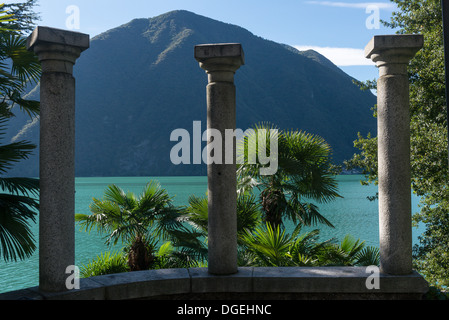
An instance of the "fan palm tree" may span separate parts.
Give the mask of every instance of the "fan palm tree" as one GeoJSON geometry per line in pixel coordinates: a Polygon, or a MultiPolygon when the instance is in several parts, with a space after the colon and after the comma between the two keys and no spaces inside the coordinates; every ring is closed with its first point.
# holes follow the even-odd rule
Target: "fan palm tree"
{"type": "Polygon", "coordinates": [[[239,163],[238,172],[239,189],[246,191],[256,187],[260,190],[261,203],[265,216],[265,221],[269,223],[274,230],[281,225],[284,217],[290,219],[296,224],[309,225],[320,223],[333,227],[330,221],[320,214],[317,206],[309,201],[313,200],[319,203],[330,201],[338,197],[336,180],[330,169],[331,148],[323,138],[300,131],[281,131],[271,124],[263,123],[254,126],[253,130],[244,136],[238,143],[238,157],[239,163]],[[269,175],[261,174],[262,170],[268,166],[265,161],[259,161],[264,153],[272,156],[272,161],[277,161],[277,171],[269,175]],[[249,161],[252,150],[256,152],[256,161],[249,161]],[[276,148],[270,144],[277,142],[276,148]]]}
{"type": "Polygon", "coordinates": [[[90,231],[94,226],[101,233],[106,233],[106,244],[115,244],[120,240],[127,245],[129,266],[132,271],[149,269],[154,262],[155,257],[153,253],[159,239],[174,239],[184,227],[179,218],[183,212],[182,208],[174,206],[166,190],[162,188],[158,182],[150,181],[145,187],[141,195],[137,196],[130,192],[126,192],[116,185],[111,185],[106,189],[104,199],[100,200],[95,198],[90,206],[91,214],[76,214],[75,219],[86,231],[90,231]]]}
{"type": "MultiPolygon", "coordinates": [[[[0,139],[4,138],[7,123],[9,119],[14,116],[16,106],[31,117],[39,115],[39,102],[23,99],[25,89],[29,82],[37,82],[40,77],[40,64],[34,54],[26,50],[26,40],[20,32],[31,29],[32,21],[36,17],[28,11],[35,1],[34,0],[19,4],[0,5],[0,139]]],[[[27,159],[36,146],[26,141],[13,141],[15,142],[0,145],[0,255],[5,261],[23,259],[30,256],[36,248],[30,226],[30,221],[35,222],[36,212],[39,208],[38,201],[39,183],[38,179],[16,177],[4,177],[16,162],[27,159]]]]}

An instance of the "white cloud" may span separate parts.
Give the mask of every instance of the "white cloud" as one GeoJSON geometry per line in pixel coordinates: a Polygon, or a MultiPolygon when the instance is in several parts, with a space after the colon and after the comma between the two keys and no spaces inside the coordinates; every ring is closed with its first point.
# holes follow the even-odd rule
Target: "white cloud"
{"type": "Polygon", "coordinates": [[[306,1],[306,3],[327,6],[335,7],[348,8],[356,8],[365,9],[370,6],[374,6],[379,8],[380,9],[393,9],[396,7],[393,3],[379,2],[373,2],[353,3],[343,2],[323,1],[306,1]]]}
{"type": "Polygon", "coordinates": [[[27,134],[28,130],[29,130],[34,126],[39,124],[39,116],[36,116],[32,121],[30,120],[26,123],[20,131],[12,138],[10,142],[13,143],[18,141],[23,135],[27,134]]]}
{"type": "Polygon", "coordinates": [[[315,46],[294,46],[297,50],[303,51],[311,49],[321,54],[338,66],[372,66],[375,64],[369,59],[365,58],[363,49],[349,48],[323,47],[315,46]]]}

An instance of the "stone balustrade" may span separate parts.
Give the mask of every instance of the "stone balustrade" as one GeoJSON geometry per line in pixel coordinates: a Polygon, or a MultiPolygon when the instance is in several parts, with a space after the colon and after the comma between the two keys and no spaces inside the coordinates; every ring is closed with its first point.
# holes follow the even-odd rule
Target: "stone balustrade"
{"type": "Polygon", "coordinates": [[[56,293],[42,293],[38,287],[30,288],[0,295],[0,300],[30,299],[35,300],[114,300],[137,299],[153,299],[196,300],[200,299],[211,300],[217,299],[224,300],[252,299],[263,300],[310,299],[339,299],[421,299],[423,295],[428,289],[426,281],[416,272],[407,275],[395,276],[384,274],[379,274],[379,289],[371,288],[365,284],[371,281],[369,277],[374,276],[363,267],[283,267],[275,268],[269,267],[261,268],[245,267],[238,268],[238,272],[231,275],[212,275],[207,268],[171,269],[149,270],[99,276],[80,280],[80,289],[56,293]]]}

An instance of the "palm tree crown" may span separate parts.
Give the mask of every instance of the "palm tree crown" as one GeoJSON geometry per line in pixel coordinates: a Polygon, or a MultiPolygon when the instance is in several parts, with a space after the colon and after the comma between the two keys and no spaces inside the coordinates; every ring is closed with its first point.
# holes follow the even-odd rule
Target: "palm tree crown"
{"type": "Polygon", "coordinates": [[[92,215],[76,214],[75,219],[86,231],[90,231],[94,226],[99,232],[107,234],[106,244],[116,244],[119,240],[128,245],[128,260],[131,270],[139,270],[148,269],[154,261],[153,251],[159,239],[172,239],[183,227],[179,218],[183,211],[172,204],[172,199],[157,181],[150,181],[145,187],[142,193],[138,196],[130,192],[126,192],[116,185],[111,185],[106,189],[104,198],[101,200],[94,198],[90,208],[92,215]]]}
{"type": "Polygon", "coordinates": [[[323,138],[300,131],[279,131],[274,125],[264,124],[256,125],[252,131],[242,139],[238,145],[238,153],[241,157],[239,161],[238,174],[240,184],[238,189],[246,190],[256,187],[261,190],[260,195],[266,222],[270,223],[274,229],[281,224],[283,218],[291,219],[295,224],[310,225],[318,223],[323,223],[329,226],[333,226],[325,217],[318,212],[317,206],[309,201],[326,202],[339,197],[336,180],[330,169],[331,148],[323,138]],[[277,162],[278,168],[274,174],[268,175],[262,175],[260,169],[267,165],[260,161],[248,162],[250,150],[256,150],[259,158],[261,147],[266,154],[274,152],[274,158],[277,162]],[[277,141],[277,150],[270,145],[269,141],[277,141]],[[260,138],[265,135],[265,143],[259,143],[260,138]]]}

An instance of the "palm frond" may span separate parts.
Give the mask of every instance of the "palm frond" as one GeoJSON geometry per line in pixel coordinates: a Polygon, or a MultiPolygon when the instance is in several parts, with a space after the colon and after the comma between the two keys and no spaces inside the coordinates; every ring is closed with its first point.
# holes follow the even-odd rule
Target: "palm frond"
{"type": "Polygon", "coordinates": [[[26,141],[20,141],[4,145],[0,145],[0,174],[4,174],[13,167],[13,164],[23,160],[27,159],[32,152],[36,146],[33,144],[26,141]]]}
{"type": "Polygon", "coordinates": [[[82,264],[80,270],[80,277],[85,278],[96,276],[110,274],[120,273],[130,271],[127,262],[126,255],[122,252],[112,252],[108,251],[103,253],[102,253],[92,260],[87,264],[82,264]]]}
{"type": "Polygon", "coordinates": [[[9,99],[12,104],[13,105],[17,106],[32,119],[35,117],[39,116],[40,108],[40,101],[32,100],[27,100],[22,97],[22,92],[18,90],[12,90],[14,91],[9,91],[7,95],[9,99]]]}
{"type": "Polygon", "coordinates": [[[128,207],[129,199],[127,199],[127,195],[123,189],[114,184],[108,186],[104,193],[104,201],[106,202],[115,203],[120,206],[124,207],[128,207]]]}
{"type": "Polygon", "coordinates": [[[325,217],[318,211],[318,207],[312,203],[303,202],[298,200],[298,196],[293,195],[289,201],[285,212],[288,217],[295,223],[301,223],[302,225],[309,226],[320,224],[323,224],[334,229],[334,225],[325,217]]]}
{"type": "Polygon", "coordinates": [[[187,209],[187,213],[186,215],[188,223],[193,226],[197,230],[199,230],[205,234],[207,233],[208,227],[208,199],[206,196],[202,197],[194,196],[196,195],[191,195],[188,200],[189,205],[187,209]]]}
{"type": "Polygon", "coordinates": [[[2,33],[0,36],[0,43],[2,43],[2,55],[7,58],[11,59],[12,64],[11,67],[11,74],[24,84],[30,80],[36,83],[39,81],[41,73],[41,67],[38,58],[32,51],[28,51],[26,46],[27,40],[25,37],[15,34],[2,33]]]}
{"type": "MultiPolygon", "coordinates": [[[[263,122],[254,125],[254,126],[246,131],[244,136],[237,141],[237,164],[238,162],[237,172],[240,177],[246,177],[248,176],[260,178],[266,175],[270,175],[275,174],[275,172],[271,173],[268,172],[272,162],[278,162],[278,147],[279,141],[282,137],[277,127],[269,122],[263,122]]],[[[272,171],[277,171],[277,165],[275,170],[272,171]]]]}
{"type": "Polygon", "coordinates": [[[39,192],[39,179],[29,178],[17,177],[12,177],[10,178],[0,178],[0,189],[8,192],[14,194],[19,194],[27,196],[32,195],[37,196],[39,192]]]}
{"type": "Polygon", "coordinates": [[[290,247],[291,237],[278,227],[274,230],[270,224],[266,224],[263,228],[259,227],[255,229],[252,233],[248,231],[245,235],[242,236],[242,241],[245,247],[257,257],[257,263],[266,266],[284,266],[289,264],[289,260],[287,254],[290,247]]]}
{"type": "Polygon", "coordinates": [[[261,208],[259,203],[256,199],[256,196],[251,194],[241,194],[237,196],[237,231],[238,237],[247,230],[253,230],[262,220],[262,215],[261,208]]]}
{"type": "Polygon", "coordinates": [[[355,265],[364,266],[368,266],[373,265],[378,266],[380,263],[380,257],[379,248],[372,246],[371,246],[363,248],[356,257],[355,265]]]}
{"type": "Polygon", "coordinates": [[[0,194],[0,255],[7,261],[27,258],[35,251],[36,247],[34,238],[30,228],[30,224],[29,220],[35,222],[35,216],[38,214],[34,210],[38,209],[38,205],[37,201],[28,197],[18,195],[0,194]]]}
{"type": "Polygon", "coordinates": [[[365,246],[365,243],[355,239],[350,235],[346,235],[340,243],[341,244],[331,244],[327,246],[320,252],[319,257],[320,262],[322,265],[335,266],[352,266],[357,264],[358,258],[360,254],[365,246]]]}

